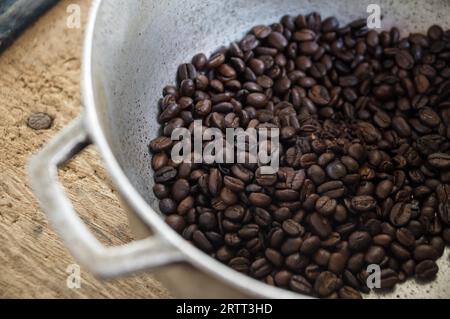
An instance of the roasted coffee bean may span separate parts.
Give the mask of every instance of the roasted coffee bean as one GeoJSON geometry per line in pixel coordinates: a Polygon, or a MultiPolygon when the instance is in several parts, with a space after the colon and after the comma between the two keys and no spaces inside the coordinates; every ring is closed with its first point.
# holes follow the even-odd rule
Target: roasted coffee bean
{"type": "Polygon", "coordinates": [[[409,247],[413,247],[415,244],[415,239],[413,234],[409,229],[405,228],[401,228],[396,231],[396,238],[399,243],[408,248],[409,247]]]}
{"type": "Polygon", "coordinates": [[[248,196],[250,203],[258,207],[265,207],[269,206],[272,201],[271,197],[263,193],[253,193],[248,196]]]}
{"type": "Polygon", "coordinates": [[[190,185],[188,181],[184,179],[178,179],[174,184],[172,188],[173,189],[172,194],[174,199],[178,202],[179,202],[188,196],[190,192],[190,185]]]}
{"type": "Polygon", "coordinates": [[[150,150],[154,153],[156,153],[164,151],[170,149],[172,145],[172,141],[170,138],[163,136],[161,136],[151,141],[149,145],[150,150]]]}
{"type": "Polygon", "coordinates": [[[207,252],[209,252],[213,251],[214,248],[207,238],[204,233],[198,230],[193,233],[193,240],[198,247],[207,252]]]}
{"type": "Polygon", "coordinates": [[[399,281],[399,277],[397,273],[393,270],[388,268],[389,269],[383,269],[381,272],[381,277],[380,288],[383,289],[392,289],[399,281]]]}
{"type": "Polygon", "coordinates": [[[159,202],[159,207],[162,213],[166,215],[172,214],[176,212],[177,206],[176,202],[173,200],[169,198],[165,198],[159,202]]]}
{"type": "Polygon", "coordinates": [[[375,208],[376,204],[376,200],[371,196],[365,195],[361,195],[363,196],[356,196],[351,199],[351,204],[353,209],[360,212],[364,212],[369,211],[375,208]]]}
{"type": "Polygon", "coordinates": [[[283,35],[282,33],[278,32],[273,32],[271,33],[270,33],[266,40],[268,44],[272,47],[276,48],[276,49],[281,51],[282,50],[288,45],[288,41],[287,40],[283,35]]]}
{"type": "Polygon", "coordinates": [[[218,196],[222,186],[222,177],[220,171],[217,169],[211,169],[209,176],[208,184],[208,188],[211,195],[214,196],[218,196]]]}
{"type": "Polygon", "coordinates": [[[331,98],[328,91],[325,87],[318,85],[312,87],[308,94],[309,98],[315,103],[322,106],[326,105],[330,102],[331,98]]]}
{"type": "Polygon", "coordinates": [[[177,232],[180,233],[185,229],[186,225],[185,221],[183,217],[175,214],[173,214],[171,215],[166,217],[165,222],[173,229],[177,232]]]}
{"type": "Polygon", "coordinates": [[[393,182],[390,180],[384,180],[377,185],[375,192],[376,196],[380,199],[385,199],[389,196],[390,196],[394,186],[393,182]]]}
{"type": "Polygon", "coordinates": [[[298,223],[291,219],[288,219],[282,223],[282,228],[285,232],[287,235],[292,236],[294,237],[303,235],[304,231],[304,228],[298,223]]]}
{"type": "Polygon", "coordinates": [[[434,248],[433,246],[429,245],[419,245],[415,247],[414,252],[414,259],[417,261],[421,261],[429,259],[434,260],[438,258],[438,253],[434,248]]]}
{"type": "Polygon", "coordinates": [[[341,252],[331,253],[330,258],[328,264],[328,270],[336,274],[341,274],[344,270],[346,266],[347,262],[348,259],[346,254],[341,252]]]}
{"type": "Polygon", "coordinates": [[[318,193],[322,195],[322,196],[326,196],[337,199],[338,198],[342,197],[345,193],[346,191],[342,182],[340,181],[332,181],[324,183],[317,188],[318,193]]]}
{"type": "Polygon", "coordinates": [[[311,295],[312,293],[312,286],[310,282],[305,278],[303,276],[297,275],[293,275],[295,276],[292,276],[289,282],[289,286],[292,290],[301,294],[311,295]]]}
{"type": "Polygon", "coordinates": [[[409,69],[413,68],[414,64],[414,59],[411,55],[407,50],[399,50],[395,56],[395,60],[397,64],[400,68],[409,70],[409,69]]]}
{"type": "Polygon", "coordinates": [[[294,238],[287,238],[280,247],[280,250],[283,255],[290,255],[294,253],[298,252],[302,244],[302,240],[300,237],[296,237],[294,238]]]}
{"type": "Polygon", "coordinates": [[[314,253],[320,248],[321,244],[320,238],[317,236],[311,236],[305,240],[301,246],[300,251],[303,254],[310,255],[314,253]]]}
{"type": "Polygon", "coordinates": [[[365,255],[365,261],[369,264],[380,264],[383,260],[385,256],[385,252],[383,248],[379,246],[371,246],[368,250],[365,255]]]}
{"type": "Polygon", "coordinates": [[[347,173],[347,172],[346,168],[342,162],[338,161],[335,161],[326,166],[326,171],[328,176],[333,179],[340,179],[344,177],[347,173]]]}
{"type": "Polygon", "coordinates": [[[327,196],[321,196],[316,202],[316,210],[321,214],[325,216],[327,216],[331,215],[335,212],[337,204],[337,201],[327,196]]]}
{"type": "Polygon", "coordinates": [[[289,255],[285,260],[285,264],[287,268],[295,272],[299,272],[303,271],[310,262],[310,261],[309,257],[302,255],[298,253],[296,253],[289,255]]]}
{"type": "Polygon", "coordinates": [[[408,249],[407,249],[398,243],[397,242],[393,242],[390,247],[391,252],[397,259],[402,260],[407,260],[411,258],[411,255],[408,249]]]}
{"type": "Polygon", "coordinates": [[[188,196],[178,203],[177,210],[178,214],[181,215],[186,215],[190,209],[192,209],[194,205],[194,199],[192,196],[188,196]]]}
{"type": "Polygon", "coordinates": [[[433,167],[439,169],[450,169],[450,155],[445,153],[433,153],[435,154],[430,154],[428,157],[428,163],[433,167]]]}
{"type": "Polygon", "coordinates": [[[339,298],[344,299],[362,299],[362,296],[360,292],[359,292],[355,289],[349,286],[344,286],[343,288],[339,289],[338,294],[339,294],[339,298]]]}
{"type": "Polygon", "coordinates": [[[284,260],[283,256],[276,250],[271,248],[267,248],[265,251],[265,256],[274,266],[278,268],[282,267],[284,260]]]}
{"type": "Polygon", "coordinates": [[[319,185],[323,184],[326,180],[326,174],[324,170],[318,165],[311,165],[307,170],[308,177],[317,185],[319,185]]]}
{"type": "Polygon", "coordinates": [[[309,224],[313,233],[314,233],[323,239],[325,239],[332,233],[332,229],[330,223],[326,218],[321,216],[317,213],[313,213],[312,215],[311,213],[309,220],[309,224]]]}
{"type": "Polygon", "coordinates": [[[429,280],[435,277],[439,269],[436,263],[432,260],[424,260],[416,265],[415,269],[415,273],[417,278],[423,280],[429,280]]]}
{"type": "Polygon", "coordinates": [[[156,197],[161,200],[169,196],[170,192],[170,189],[166,186],[163,184],[155,184],[153,187],[153,191],[156,197]]]}
{"type": "Polygon", "coordinates": [[[154,155],[152,159],[152,166],[153,170],[157,171],[162,168],[168,165],[169,163],[169,159],[166,154],[166,153],[161,152],[154,155]]]}
{"type": "Polygon", "coordinates": [[[398,202],[400,203],[395,204],[391,210],[390,215],[390,220],[393,225],[398,227],[406,225],[409,221],[411,217],[412,211],[411,204],[409,204],[402,202],[398,202]]]}
{"type": "Polygon", "coordinates": [[[355,231],[349,236],[348,240],[348,244],[350,249],[356,251],[361,251],[366,249],[370,244],[372,239],[369,233],[362,231],[355,231]]]}
{"type": "Polygon", "coordinates": [[[251,106],[255,107],[256,108],[262,108],[266,106],[268,102],[267,96],[262,93],[252,93],[247,96],[247,103],[251,106]]]}
{"type": "Polygon", "coordinates": [[[342,282],[336,275],[331,272],[327,271],[325,271],[320,274],[317,278],[314,285],[314,289],[317,294],[322,297],[324,297],[328,296],[342,287],[342,282]]]}
{"type": "Polygon", "coordinates": [[[164,183],[169,182],[176,178],[177,174],[177,173],[176,169],[170,166],[165,166],[167,167],[164,167],[155,172],[154,177],[156,183],[164,183]]]}

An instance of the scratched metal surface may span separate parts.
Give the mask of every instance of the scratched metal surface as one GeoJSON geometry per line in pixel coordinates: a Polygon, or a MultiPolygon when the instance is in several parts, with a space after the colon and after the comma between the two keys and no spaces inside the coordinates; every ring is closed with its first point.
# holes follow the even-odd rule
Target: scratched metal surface
{"type": "MultiPolygon", "coordinates": [[[[163,85],[174,82],[174,75],[179,64],[187,61],[198,52],[209,54],[219,47],[239,38],[252,26],[258,24],[271,24],[286,14],[297,14],[318,11],[324,16],[335,15],[343,24],[353,19],[367,17],[366,8],[373,0],[278,0],[241,0],[140,1],[110,0],[102,2],[101,14],[96,26],[93,61],[97,103],[96,109],[109,144],[123,169],[134,186],[153,208],[158,212],[158,206],[152,192],[152,174],[147,146],[149,141],[157,135],[159,125],[156,120],[157,104],[163,85]]],[[[417,1],[411,0],[379,0],[384,18],[382,26],[385,30],[394,24],[400,27],[404,36],[409,32],[426,31],[430,25],[437,23],[449,30],[450,0],[440,0],[417,1]]],[[[370,294],[368,298],[450,298],[450,282],[449,249],[439,261],[440,271],[436,281],[424,285],[413,280],[400,285],[392,292],[381,294],[370,294]]]]}
{"type": "Polygon", "coordinates": [[[38,18],[41,14],[58,1],[59,0],[0,0],[0,52],[8,46],[27,26],[38,18]]]}

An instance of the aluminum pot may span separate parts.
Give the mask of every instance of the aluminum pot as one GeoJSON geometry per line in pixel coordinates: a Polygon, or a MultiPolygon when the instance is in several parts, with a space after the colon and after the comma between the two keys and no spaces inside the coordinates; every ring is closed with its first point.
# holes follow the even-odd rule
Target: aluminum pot
{"type": "MultiPolygon", "coordinates": [[[[357,18],[368,16],[367,7],[371,0],[245,0],[169,1],[133,0],[94,0],[86,33],[82,76],[83,114],[48,144],[31,162],[29,169],[34,191],[50,221],[76,259],[88,270],[101,277],[114,277],[144,270],[154,270],[161,281],[177,297],[240,297],[307,298],[301,295],[269,286],[237,272],[213,259],[187,242],[167,225],[160,216],[156,199],[152,192],[152,172],[147,144],[158,134],[157,107],[162,88],[166,83],[173,83],[177,67],[198,52],[209,54],[220,46],[242,37],[245,31],[257,24],[271,24],[286,14],[297,14],[318,11],[324,16],[336,15],[342,24],[357,18]],[[89,231],[78,216],[57,180],[57,169],[91,143],[95,143],[115,186],[128,210],[132,229],[140,240],[118,247],[104,247],[89,231]]],[[[449,29],[450,2],[446,0],[413,1],[407,0],[378,0],[384,17],[382,28],[387,29],[395,23],[404,32],[425,31],[430,24],[438,23],[449,29]]],[[[385,297],[450,297],[448,261],[443,258],[439,262],[441,270],[436,282],[424,286],[410,280],[385,297]]]]}

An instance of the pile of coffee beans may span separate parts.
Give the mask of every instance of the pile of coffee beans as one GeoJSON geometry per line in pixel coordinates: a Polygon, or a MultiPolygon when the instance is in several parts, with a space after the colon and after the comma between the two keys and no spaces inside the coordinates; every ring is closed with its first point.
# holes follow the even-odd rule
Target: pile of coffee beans
{"type": "Polygon", "coordinates": [[[177,85],[164,87],[160,108],[161,135],[150,143],[155,184],[153,189],[168,224],[187,240],[214,258],[240,272],[272,285],[304,294],[329,298],[361,298],[360,292],[367,292],[368,265],[379,265],[381,270],[381,289],[389,289],[413,276],[421,280],[432,280],[438,271],[437,260],[450,240],[450,33],[435,24],[424,34],[414,33],[402,39],[397,28],[380,32],[368,29],[365,20],[358,20],[342,27],[334,16],[323,20],[318,13],[294,17],[288,16],[269,26],[257,25],[240,41],[220,49],[210,57],[200,54],[178,68],[177,85]],[[191,129],[196,118],[202,120],[205,127],[228,128],[280,128],[280,170],[274,175],[263,175],[258,164],[176,164],[169,158],[173,142],[170,137],[174,128],[185,127],[191,129]]]}

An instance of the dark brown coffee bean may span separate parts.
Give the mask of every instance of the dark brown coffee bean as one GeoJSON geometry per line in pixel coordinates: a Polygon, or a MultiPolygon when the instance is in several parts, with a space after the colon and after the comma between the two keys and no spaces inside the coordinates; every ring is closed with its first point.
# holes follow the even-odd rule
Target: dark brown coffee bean
{"type": "Polygon", "coordinates": [[[328,176],[333,179],[340,179],[344,177],[347,173],[347,170],[343,163],[339,161],[335,161],[326,166],[326,171],[328,176]]]}
{"type": "Polygon", "coordinates": [[[169,188],[167,187],[163,184],[155,184],[153,187],[153,191],[155,195],[158,199],[163,199],[169,196],[170,192],[169,188]]]}
{"type": "Polygon", "coordinates": [[[339,298],[344,299],[362,299],[362,297],[361,293],[356,290],[356,289],[349,286],[344,286],[343,288],[339,289],[338,294],[339,294],[339,298]]]}
{"type": "Polygon", "coordinates": [[[414,252],[414,259],[417,261],[421,261],[429,259],[432,260],[436,260],[439,256],[438,257],[438,252],[430,245],[419,245],[415,247],[414,252]]]}
{"type": "Polygon", "coordinates": [[[246,274],[249,270],[250,264],[250,260],[249,262],[248,258],[242,257],[235,257],[230,260],[228,264],[231,268],[239,272],[246,274]]]}
{"type": "Polygon", "coordinates": [[[390,247],[390,249],[392,253],[397,259],[402,260],[407,260],[411,258],[411,253],[404,247],[398,243],[397,242],[393,242],[390,247]]]}
{"type": "Polygon", "coordinates": [[[381,272],[381,279],[380,288],[383,289],[392,289],[399,281],[399,277],[397,273],[393,270],[388,268],[389,269],[383,269],[381,272]]]}
{"type": "Polygon", "coordinates": [[[319,249],[321,245],[320,238],[317,236],[312,236],[304,240],[304,241],[300,249],[300,252],[303,254],[310,255],[314,253],[319,249]]]}
{"type": "Polygon", "coordinates": [[[424,260],[416,265],[415,271],[416,277],[422,280],[429,280],[435,277],[439,269],[437,265],[434,261],[430,260],[424,260]]]}
{"type": "Polygon", "coordinates": [[[385,199],[389,196],[390,196],[394,186],[393,182],[389,180],[384,180],[377,185],[375,192],[376,196],[380,199],[385,199]]]}
{"type": "Polygon", "coordinates": [[[391,243],[393,239],[393,238],[387,234],[380,234],[373,237],[373,244],[384,247],[388,247],[391,243]]]}
{"type": "Polygon", "coordinates": [[[346,266],[348,258],[347,258],[346,254],[340,252],[336,252],[331,254],[328,264],[328,270],[336,274],[341,274],[344,270],[346,266]]]}
{"type": "Polygon", "coordinates": [[[267,38],[271,33],[272,31],[270,27],[262,25],[259,25],[252,28],[252,30],[253,34],[257,37],[255,38],[262,39],[267,38]]]}
{"type": "Polygon", "coordinates": [[[298,253],[294,253],[294,254],[288,256],[285,260],[285,264],[287,268],[295,272],[299,272],[303,271],[310,262],[309,257],[305,256],[302,255],[298,253]]]}
{"type": "Polygon", "coordinates": [[[289,283],[289,287],[294,291],[301,294],[311,295],[312,293],[312,286],[310,282],[305,278],[303,276],[297,275],[293,275],[295,276],[292,276],[289,283]]]}
{"type": "Polygon", "coordinates": [[[312,87],[308,94],[309,98],[315,103],[322,106],[326,105],[329,103],[331,99],[328,91],[325,87],[318,85],[312,87]]]}
{"type": "Polygon", "coordinates": [[[363,196],[356,196],[351,199],[351,204],[353,209],[360,212],[364,212],[369,211],[375,208],[376,206],[376,200],[371,196],[365,195],[361,195],[363,196]]]}
{"type": "Polygon", "coordinates": [[[323,239],[325,239],[332,233],[332,229],[329,220],[321,216],[318,213],[314,213],[310,215],[309,222],[312,231],[317,235],[323,239]]]}
{"type": "Polygon", "coordinates": [[[327,196],[336,199],[342,197],[345,193],[345,189],[343,183],[340,181],[332,181],[324,183],[317,188],[317,192],[323,196],[327,196]]]}
{"type": "Polygon", "coordinates": [[[253,193],[248,196],[250,203],[258,207],[265,207],[269,206],[272,201],[271,197],[263,193],[253,193]]]}
{"type": "Polygon", "coordinates": [[[450,169],[450,155],[445,153],[435,153],[428,156],[428,162],[431,166],[436,168],[439,169],[450,169]]]}
{"type": "Polygon", "coordinates": [[[188,196],[190,192],[190,185],[188,181],[184,179],[178,179],[174,184],[172,188],[172,194],[174,199],[178,202],[179,202],[188,196]]]}
{"type": "Polygon", "coordinates": [[[166,215],[172,214],[176,212],[177,206],[176,202],[169,198],[165,198],[159,202],[159,207],[162,213],[166,215]]]}
{"type": "Polygon", "coordinates": [[[289,286],[291,279],[293,276],[293,274],[289,271],[283,270],[276,273],[275,273],[274,277],[274,281],[277,286],[286,288],[289,286]]]}
{"type": "Polygon", "coordinates": [[[212,196],[216,196],[220,194],[219,193],[222,187],[222,177],[220,171],[215,168],[210,170],[208,185],[209,191],[212,196]]]}
{"type": "Polygon", "coordinates": [[[327,196],[322,196],[316,201],[316,205],[315,205],[317,212],[325,216],[327,216],[331,215],[335,212],[337,204],[337,201],[327,196]]]}
{"type": "Polygon", "coordinates": [[[276,49],[281,51],[282,50],[288,45],[288,41],[287,40],[283,35],[282,33],[278,32],[272,32],[267,38],[266,40],[268,44],[272,47],[276,48],[276,49]]]}
{"type": "Polygon", "coordinates": [[[207,252],[212,252],[214,248],[207,238],[204,234],[204,233],[198,230],[193,233],[193,240],[195,244],[196,245],[201,249],[207,252]]]}
{"type": "Polygon", "coordinates": [[[319,45],[314,41],[307,41],[305,42],[300,42],[299,45],[299,51],[303,54],[307,56],[312,56],[317,53],[319,49],[319,45]]]}
{"type": "Polygon", "coordinates": [[[155,172],[154,177],[156,183],[164,183],[169,182],[175,179],[177,175],[177,173],[176,169],[170,166],[165,166],[167,167],[164,167],[155,172]]]}
{"type": "Polygon", "coordinates": [[[316,280],[314,285],[314,289],[317,294],[322,297],[324,297],[328,296],[342,287],[342,282],[336,275],[331,272],[327,271],[325,271],[320,274],[316,280]]]}
{"type": "Polygon", "coordinates": [[[268,102],[267,96],[261,93],[252,93],[247,96],[247,103],[251,106],[255,107],[256,108],[262,108],[266,106],[268,102]]]}
{"type": "Polygon", "coordinates": [[[182,64],[178,69],[178,79],[180,83],[184,80],[187,79],[195,79],[197,75],[197,71],[194,65],[190,63],[186,64],[182,64]]]}
{"type": "Polygon", "coordinates": [[[350,249],[356,251],[361,251],[366,249],[370,244],[372,239],[369,233],[361,231],[355,231],[349,236],[348,240],[348,244],[350,249]]]}
{"type": "Polygon", "coordinates": [[[298,31],[293,34],[293,40],[300,42],[311,41],[315,39],[316,37],[316,35],[314,31],[307,29],[303,29],[299,31],[298,31]]]}
{"type": "Polygon", "coordinates": [[[371,246],[368,250],[365,255],[365,261],[369,264],[380,264],[383,260],[385,256],[385,252],[383,248],[379,246],[371,246]]]}
{"type": "Polygon", "coordinates": [[[401,202],[394,205],[390,213],[390,220],[393,225],[398,227],[403,226],[407,224],[411,218],[412,209],[411,208],[411,204],[403,203],[405,202],[401,202]]]}
{"type": "Polygon", "coordinates": [[[169,159],[166,154],[167,153],[156,153],[152,158],[152,166],[153,170],[157,171],[162,168],[168,165],[169,163],[169,159]]]}
{"type": "Polygon", "coordinates": [[[178,214],[183,216],[187,214],[189,210],[193,208],[194,204],[194,199],[192,196],[188,196],[178,203],[177,210],[178,214]]]}
{"type": "Polygon", "coordinates": [[[238,193],[244,191],[245,185],[241,180],[230,176],[225,176],[223,180],[224,186],[226,187],[232,191],[238,193]]]}
{"type": "Polygon", "coordinates": [[[304,228],[298,223],[291,219],[288,219],[282,223],[282,228],[285,232],[287,235],[295,237],[297,236],[301,236],[304,232],[304,228]]]}
{"type": "Polygon", "coordinates": [[[269,212],[262,208],[256,208],[254,212],[254,215],[255,223],[262,227],[266,227],[267,226],[272,222],[272,218],[269,212]]]}
{"type": "Polygon", "coordinates": [[[279,268],[282,267],[284,260],[283,256],[276,250],[271,248],[267,248],[265,251],[265,256],[269,262],[270,261],[275,267],[279,268]]]}
{"type": "Polygon", "coordinates": [[[399,50],[395,56],[395,60],[397,64],[400,68],[408,70],[413,68],[414,64],[414,59],[410,53],[406,50],[399,50]]]}

